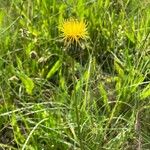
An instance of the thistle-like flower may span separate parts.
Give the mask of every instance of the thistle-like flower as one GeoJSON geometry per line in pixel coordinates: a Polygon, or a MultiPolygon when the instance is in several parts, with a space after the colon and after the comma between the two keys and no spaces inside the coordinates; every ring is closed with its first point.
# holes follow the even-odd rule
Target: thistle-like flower
{"type": "Polygon", "coordinates": [[[60,25],[60,30],[62,33],[61,37],[62,37],[65,43],[65,44],[69,45],[74,42],[78,43],[79,45],[81,41],[79,40],[84,40],[88,38],[87,25],[84,21],[79,21],[75,19],[69,19],[65,21],[60,25]]]}

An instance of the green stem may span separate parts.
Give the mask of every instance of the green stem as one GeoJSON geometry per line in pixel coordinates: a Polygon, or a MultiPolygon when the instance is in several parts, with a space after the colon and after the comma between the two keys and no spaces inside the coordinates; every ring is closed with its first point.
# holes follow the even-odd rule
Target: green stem
{"type": "Polygon", "coordinates": [[[73,102],[75,102],[75,107],[76,117],[78,134],[80,146],[81,150],[83,150],[83,144],[81,135],[80,126],[80,119],[78,107],[78,101],[76,97],[76,84],[75,80],[76,82],[75,71],[75,64],[74,60],[72,60],[72,64],[73,78],[73,89],[74,87],[73,95],[73,102]]]}

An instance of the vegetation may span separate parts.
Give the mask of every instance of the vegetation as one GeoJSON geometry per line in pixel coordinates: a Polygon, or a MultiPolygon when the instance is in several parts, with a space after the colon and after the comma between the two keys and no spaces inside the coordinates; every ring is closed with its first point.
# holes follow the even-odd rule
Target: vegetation
{"type": "Polygon", "coordinates": [[[80,150],[130,150],[141,149],[145,150],[150,148],[150,2],[146,0],[139,1],[133,0],[66,0],[0,0],[0,104],[0,149],[17,150],[80,150]],[[69,19],[74,22],[72,29],[66,33],[65,27],[70,27],[69,19]],[[75,32],[76,23],[81,23],[75,32]],[[85,29],[79,34],[81,28],[85,29]],[[65,21],[67,25],[64,25],[65,21]]]}

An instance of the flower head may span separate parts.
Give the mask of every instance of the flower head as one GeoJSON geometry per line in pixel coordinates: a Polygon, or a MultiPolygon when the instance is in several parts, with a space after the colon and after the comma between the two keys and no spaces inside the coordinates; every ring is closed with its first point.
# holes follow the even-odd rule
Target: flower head
{"type": "Polygon", "coordinates": [[[70,19],[65,21],[64,21],[60,27],[61,32],[62,30],[62,34],[63,40],[66,42],[64,43],[68,43],[68,45],[73,42],[79,43],[80,45],[80,41],[81,39],[85,40],[88,36],[87,28],[87,24],[83,21],[79,21],[75,19],[70,19]]]}

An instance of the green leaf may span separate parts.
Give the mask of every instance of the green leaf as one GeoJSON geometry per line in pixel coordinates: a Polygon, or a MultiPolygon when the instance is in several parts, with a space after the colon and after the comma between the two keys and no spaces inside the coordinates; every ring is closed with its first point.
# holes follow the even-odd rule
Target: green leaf
{"type": "Polygon", "coordinates": [[[124,77],[124,72],[120,65],[115,61],[114,60],[114,65],[115,69],[120,77],[124,77]]]}
{"type": "Polygon", "coordinates": [[[126,33],[126,35],[131,42],[134,43],[135,43],[135,40],[134,33],[126,33]]]}
{"type": "Polygon", "coordinates": [[[16,57],[17,65],[19,70],[23,70],[22,63],[21,59],[17,56],[16,57]]]}
{"type": "Polygon", "coordinates": [[[105,89],[103,84],[101,83],[100,82],[98,89],[99,87],[99,91],[102,97],[102,99],[105,105],[108,112],[110,112],[110,106],[109,105],[107,93],[105,89]]]}
{"type": "Polygon", "coordinates": [[[34,83],[31,78],[30,78],[26,75],[22,73],[19,73],[18,75],[25,87],[27,93],[31,95],[32,95],[32,94],[34,87],[34,83]]]}
{"type": "Polygon", "coordinates": [[[140,96],[141,99],[147,99],[145,98],[150,97],[150,82],[144,89],[141,93],[140,96]]]}
{"type": "Polygon", "coordinates": [[[52,77],[58,70],[61,66],[62,65],[62,61],[60,60],[58,60],[50,70],[47,75],[46,78],[48,79],[52,77]]]}

